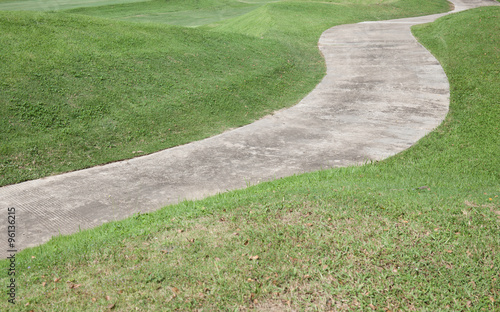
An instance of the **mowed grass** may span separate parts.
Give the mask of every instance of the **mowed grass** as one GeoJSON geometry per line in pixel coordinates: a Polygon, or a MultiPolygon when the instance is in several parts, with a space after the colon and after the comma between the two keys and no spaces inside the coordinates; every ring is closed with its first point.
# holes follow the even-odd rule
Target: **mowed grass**
{"type": "Polygon", "coordinates": [[[164,23],[183,26],[198,26],[216,22],[226,19],[245,14],[271,1],[257,2],[247,1],[243,2],[232,0],[206,0],[202,1],[190,0],[171,0],[169,1],[159,0],[136,3],[124,3],[113,5],[104,5],[96,7],[82,7],[65,11],[67,13],[81,14],[85,15],[137,22],[147,22],[164,23]]]}
{"type": "Polygon", "coordinates": [[[141,2],[145,0],[98,0],[100,1],[92,0],[0,0],[0,11],[54,11],[75,8],[81,7],[96,6],[100,6],[116,4],[120,4],[134,2],[141,2]]]}
{"type": "MultiPolygon", "coordinates": [[[[500,180],[498,121],[500,116],[498,91],[500,51],[499,8],[482,8],[445,17],[432,24],[415,27],[414,33],[440,60],[450,80],[451,92],[450,112],[443,124],[408,150],[387,160],[362,166],[327,170],[282,179],[192,202],[186,202],[74,235],[55,238],[40,247],[25,250],[17,255],[17,306],[8,306],[5,289],[0,306],[11,311],[106,311],[233,310],[390,311],[496,311],[500,309],[500,180]]],[[[8,285],[5,269],[1,284],[8,285]]],[[[7,268],[9,263],[2,261],[0,266],[7,268]]]]}
{"type": "Polygon", "coordinates": [[[269,3],[247,14],[221,22],[194,29],[155,23],[134,23],[55,12],[0,12],[0,97],[0,185],[5,185],[137,156],[197,140],[249,123],[275,110],[293,105],[314,88],[324,74],[324,61],[317,48],[317,40],[325,29],[338,24],[444,11],[449,7],[445,1],[407,1],[377,5],[345,4],[286,2],[269,3]]]}

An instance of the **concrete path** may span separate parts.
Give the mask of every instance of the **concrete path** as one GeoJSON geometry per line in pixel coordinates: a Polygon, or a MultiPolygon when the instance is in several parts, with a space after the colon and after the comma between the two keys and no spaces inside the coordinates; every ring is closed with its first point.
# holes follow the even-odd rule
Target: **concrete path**
{"type": "MultiPolygon", "coordinates": [[[[324,32],[319,41],[319,46],[326,59],[328,73],[318,86],[296,106],[275,113],[247,126],[233,130],[211,138],[129,160],[0,188],[0,206],[4,221],[0,222],[0,256],[7,256],[7,207],[16,207],[17,250],[47,242],[53,235],[74,233],[81,229],[91,228],[108,221],[123,219],[138,212],[149,212],[184,199],[196,199],[267,180],[325,168],[359,164],[369,160],[380,160],[406,149],[441,123],[448,111],[449,99],[449,87],[446,76],[436,59],[412,37],[409,26],[432,21],[441,15],[338,26],[324,32]]],[[[453,0],[459,10],[485,5],[498,5],[492,0],[453,0]]]]}

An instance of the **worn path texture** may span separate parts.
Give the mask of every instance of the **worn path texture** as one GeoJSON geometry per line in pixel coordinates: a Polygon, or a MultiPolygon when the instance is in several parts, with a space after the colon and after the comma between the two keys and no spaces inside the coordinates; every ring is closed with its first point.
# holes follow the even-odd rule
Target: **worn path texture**
{"type": "MultiPolygon", "coordinates": [[[[314,90],[297,105],[264,118],[254,123],[211,138],[129,160],[0,188],[0,208],[4,213],[5,220],[0,223],[0,231],[5,247],[0,247],[0,256],[5,257],[7,250],[7,207],[16,207],[17,250],[43,243],[55,235],[72,233],[110,221],[122,219],[139,212],[148,212],[184,199],[196,199],[266,180],[327,168],[358,164],[371,160],[380,160],[406,149],[441,123],[448,111],[449,99],[449,86],[445,74],[436,59],[414,39],[410,31],[412,25],[432,21],[441,15],[338,26],[325,31],[318,42],[327,64],[327,74],[314,90]]],[[[453,0],[456,10],[499,3],[486,0],[453,0]]]]}

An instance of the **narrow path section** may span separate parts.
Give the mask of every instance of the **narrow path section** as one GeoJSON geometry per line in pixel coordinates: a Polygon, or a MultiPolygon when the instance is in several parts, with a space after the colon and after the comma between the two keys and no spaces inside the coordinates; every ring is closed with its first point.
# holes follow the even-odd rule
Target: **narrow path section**
{"type": "MultiPolygon", "coordinates": [[[[337,26],[324,32],[319,41],[319,46],[326,59],[328,73],[318,86],[296,106],[276,113],[247,126],[233,130],[211,138],[166,150],[142,157],[0,188],[0,208],[4,213],[4,222],[0,222],[0,230],[5,246],[7,241],[7,207],[15,207],[16,214],[17,250],[47,242],[54,235],[71,233],[100,225],[105,222],[122,219],[139,212],[145,213],[185,199],[196,199],[263,181],[320,169],[358,164],[371,160],[380,160],[406,149],[441,123],[448,111],[449,88],[446,76],[436,59],[412,37],[409,26],[432,21],[441,15],[423,17],[337,26]]],[[[487,0],[453,0],[458,9],[498,4],[487,0]]],[[[0,249],[0,256],[5,257],[8,251],[6,247],[0,249]]]]}

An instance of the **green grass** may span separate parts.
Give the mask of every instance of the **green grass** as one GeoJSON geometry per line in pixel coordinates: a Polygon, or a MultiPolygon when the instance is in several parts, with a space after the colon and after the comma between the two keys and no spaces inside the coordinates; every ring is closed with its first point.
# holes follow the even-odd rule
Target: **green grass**
{"type": "Polygon", "coordinates": [[[66,11],[66,13],[71,13],[129,21],[140,22],[151,22],[164,23],[183,26],[197,26],[212,23],[247,13],[265,4],[265,2],[252,3],[242,2],[232,0],[188,1],[174,0],[169,1],[159,0],[136,3],[130,3],[93,7],[84,7],[66,11]]]}
{"type": "MultiPolygon", "coordinates": [[[[432,24],[415,27],[414,33],[440,60],[450,80],[451,90],[450,112],[443,124],[408,150],[384,161],[353,167],[327,170],[278,180],[194,202],[186,202],[74,235],[55,238],[40,247],[25,250],[17,255],[17,304],[11,311],[77,311],[81,310],[104,311],[111,307],[119,311],[196,310],[340,310],[495,311],[500,309],[500,185],[499,98],[500,26],[498,22],[500,8],[482,8],[445,17],[432,24]]],[[[6,299],[2,298],[0,307],[9,309],[6,299]]],[[[2,260],[0,267],[7,268],[7,262],[2,260]]],[[[0,283],[8,285],[5,275],[0,283]]]]}
{"type": "MultiPolygon", "coordinates": [[[[57,12],[0,12],[0,76],[4,77],[0,83],[0,184],[5,185],[137,156],[197,140],[249,123],[275,110],[295,104],[317,84],[324,74],[324,62],[317,48],[317,40],[325,29],[338,24],[397,17],[443,11],[449,7],[445,1],[405,1],[377,5],[337,4],[292,1],[265,4],[247,14],[198,28],[187,28],[155,23],[135,23],[57,12]]],[[[181,2],[171,2],[172,6],[183,7],[181,2]]],[[[142,3],[146,9],[151,3],[142,3]]],[[[207,5],[221,2],[214,0],[207,5]]]]}
{"type": "Polygon", "coordinates": [[[90,0],[63,0],[65,1],[57,0],[0,0],[0,11],[52,11],[68,9],[81,7],[98,6],[102,6],[107,5],[128,3],[133,2],[141,2],[145,0],[106,0],[102,1],[90,0]]]}

